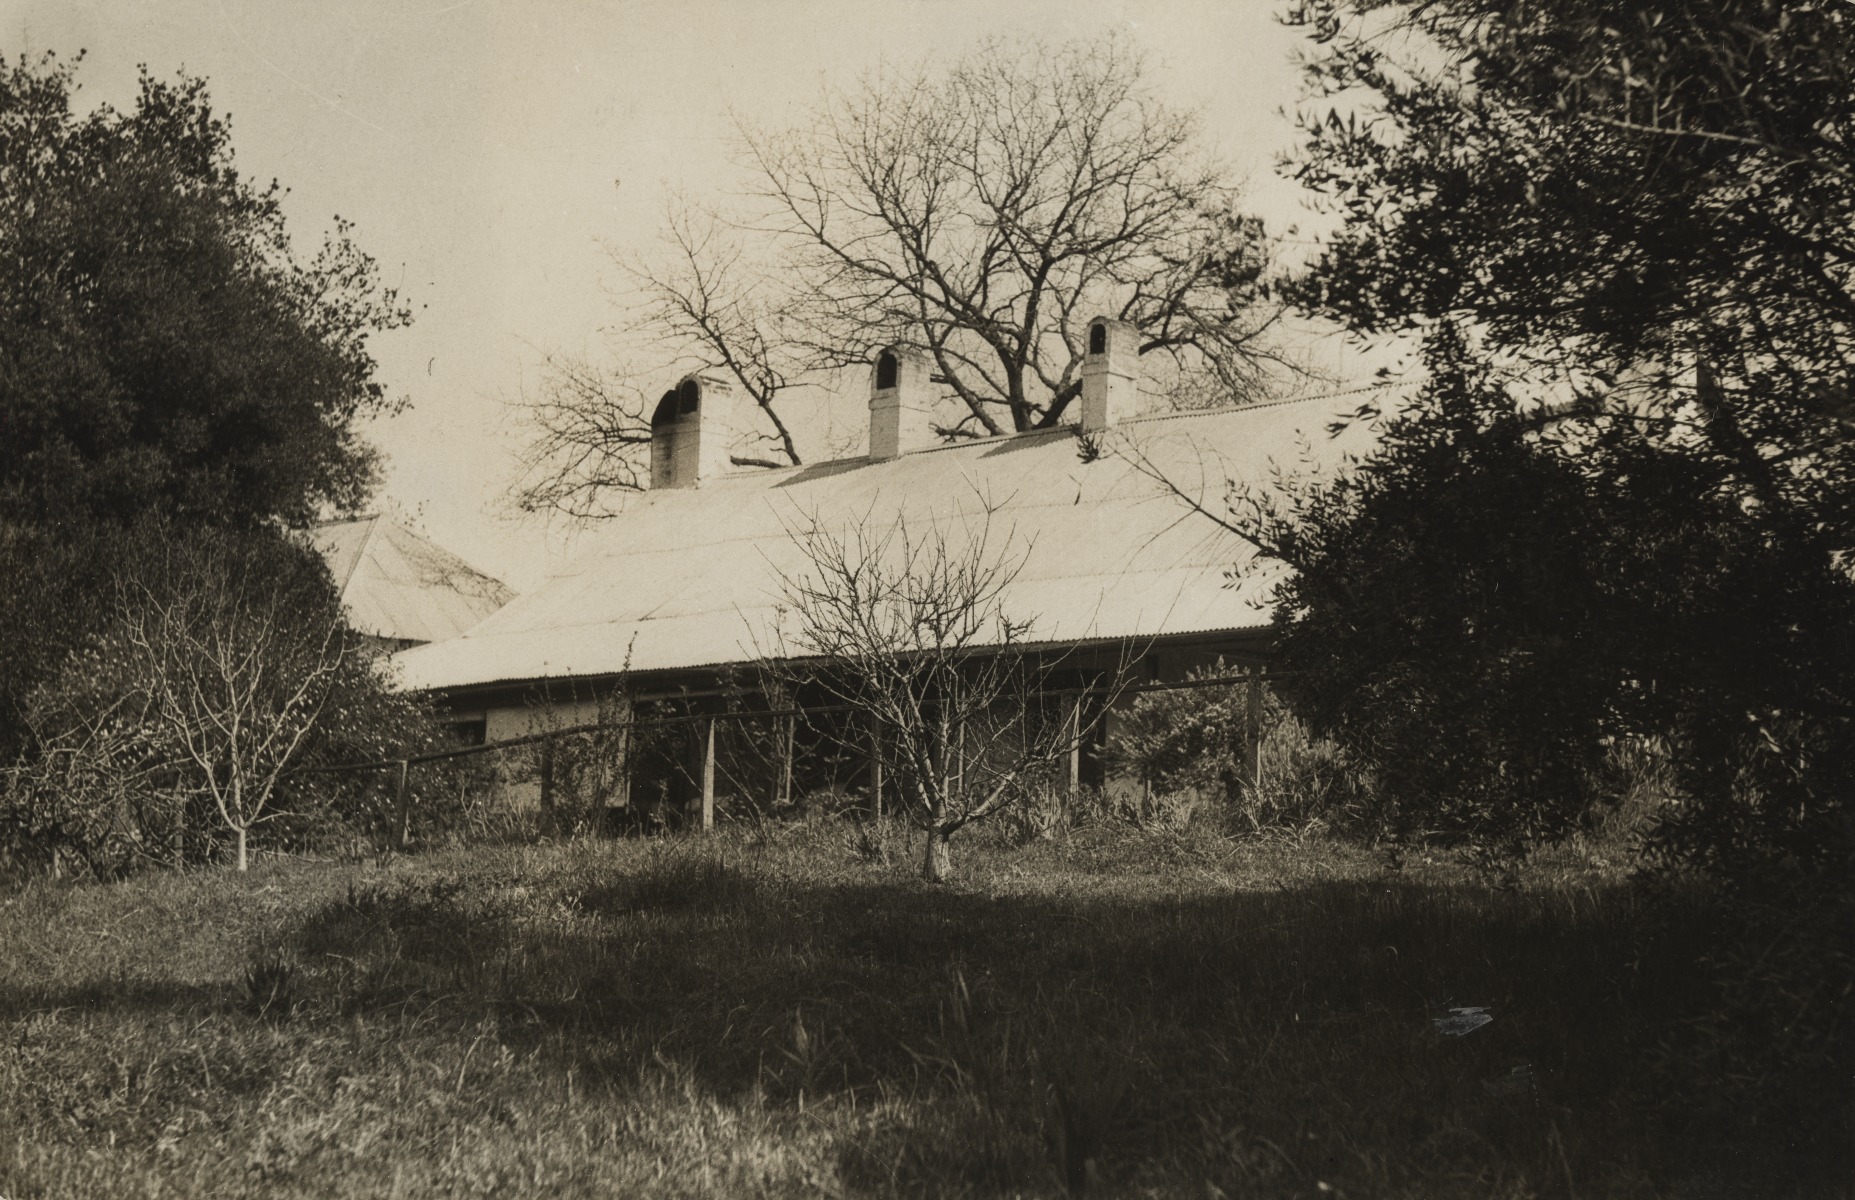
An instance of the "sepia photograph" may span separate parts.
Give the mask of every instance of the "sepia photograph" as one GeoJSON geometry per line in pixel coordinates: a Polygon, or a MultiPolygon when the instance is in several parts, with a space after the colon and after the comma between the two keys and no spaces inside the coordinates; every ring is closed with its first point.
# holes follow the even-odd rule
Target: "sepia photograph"
{"type": "Polygon", "coordinates": [[[1150,1200],[1850,1200],[1855,1172],[1855,0],[0,0],[0,1200],[877,1197],[1150,1200]]]}

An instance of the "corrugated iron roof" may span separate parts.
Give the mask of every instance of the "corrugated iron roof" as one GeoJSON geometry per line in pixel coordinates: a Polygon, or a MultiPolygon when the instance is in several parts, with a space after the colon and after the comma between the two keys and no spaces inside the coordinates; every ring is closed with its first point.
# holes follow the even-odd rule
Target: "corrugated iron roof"
{"type": "Polygon", "coordinates": [[[1333,400],[1310,400],[1138,419],[1109,432],[1104,456],[1084,463],[1073,428],[941,446],[882,461],[861,458],[728,475],[696,487],[644,493],[603,527],[569,567],[461,636],[397,654],[406,687],[442,690],[498,683],[714,666],[754,660],[774,629],[782,575],[802,572],[805,565],[788,529],[812,520],[925,529],[970,527],[983,506],[992,508],[991,537],[1024,553],[1024,562],[1002,598],[1005,613],[1034,621],[1029,640],[1058,643],[1256,629],[1269,624],[1269,596],[1281,568],[1187,506],[1135,466],[1138,457],[1216,511],[1230,479],[1266,487],[1275,471],[1324,473],[1367,443],[1359,425],[1335,438],[1326,427],[1342,409],[1333,400]]]}
{"type": "Polygon", "coordinates": [[[310,530],[310,539],[327,563],[339,589],[351,626],[359,632],[383,638],[428,643],[455,637],[508,603],[515,594],[499,581],[472,568],[461,559],[393,521],[378,515],[347,521],[325,523],[310,530]]]}

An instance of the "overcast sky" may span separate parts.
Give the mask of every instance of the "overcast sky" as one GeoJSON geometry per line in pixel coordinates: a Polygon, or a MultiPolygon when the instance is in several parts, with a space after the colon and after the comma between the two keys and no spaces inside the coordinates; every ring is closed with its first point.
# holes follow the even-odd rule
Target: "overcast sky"
{"type": "Polygon", "coordinates": [[[1249,177],[1255,207],[1279,229],[1306,219],[1294,186],[1274,176],[1273,160],[1293,134],[1279,110],[1294,103],[1296,34],[1275,23],[1276,0],[702,0],[599,3],[569,0],[0,0],[0,46],[7,54],[87,51],[79,102],[128,102],[139,62],[163,77],[182,69],[205,78],[217,109],[231,116],[236,158],[245,174],[289,186],[288,217],[300,250],[312,251],[336,214],[354,221],[356,238],[418,310],[414,325],[375,340],[384,382],[412,408],[370,431],[391,461],[383,494],[443,544],[521,589],[533,586],[570,546],[564,534],[514,522],[503,507],[517,437],[506,412],[545,349],[595,354],[617,314],[608,292],[619,284],[604,247],[648,246],[655,237],[668,190],[705,194],[728,189],[730,109],[771,125],[799,117],[824,85],[890,63],[957,55],[985,36],[1123,37],[1150,55],[1161,92],[1202,112],[1211,144],[1249,177]]]}

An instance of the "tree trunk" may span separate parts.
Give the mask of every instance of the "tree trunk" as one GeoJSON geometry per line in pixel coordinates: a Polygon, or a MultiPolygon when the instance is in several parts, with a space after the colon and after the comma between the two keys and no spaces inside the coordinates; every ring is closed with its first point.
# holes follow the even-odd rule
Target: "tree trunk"
{"type": "Polygon", "coordinates": [[[247,871],[249,866],[247,829],[241,826],[236,829],[237,849],[237,870],[241,872],[247,871]]]}
{"type": "Polygon", "coordinates": [[[940,828],[931,826],[927,831],[923,871],[923,877],[926,881],[934,883],[944,882],[951,876],[952,868],[949,843],[950,833],[940,828]]]}

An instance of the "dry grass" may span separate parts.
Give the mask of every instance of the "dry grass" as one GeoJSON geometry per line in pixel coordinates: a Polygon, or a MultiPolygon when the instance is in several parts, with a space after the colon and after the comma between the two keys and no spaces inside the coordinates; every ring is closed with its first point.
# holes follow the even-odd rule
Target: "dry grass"
{"type": "Polygon", "coordinates": [[[858,852],[848,828],[824,820],[708,842],[600,842],[465,852],[370,864],[269,861],[248,875],[150,876],[107,887],[33,886],[0,901],[0,1197],[1014,1195],[1465,1197],[1724,1195],[1769,1185],[1800,1160],[1786,1135],[1750,1128],[1723,1136],[1639,1072],[1678,998],[1694,992],[1699,933],[1577,855],[1497,888],[1450,864],[1411,862],[1394,874],[1376,856],[1326,845],[1274,846],[1095,830],[1030,845],[973,844],[960,883],[935,889],[858,852]],[[1489,1005],[1496,1020],[1464,1038],[1439,1037],[1430,1020],[1451,1005],[1489,1005]]]}

